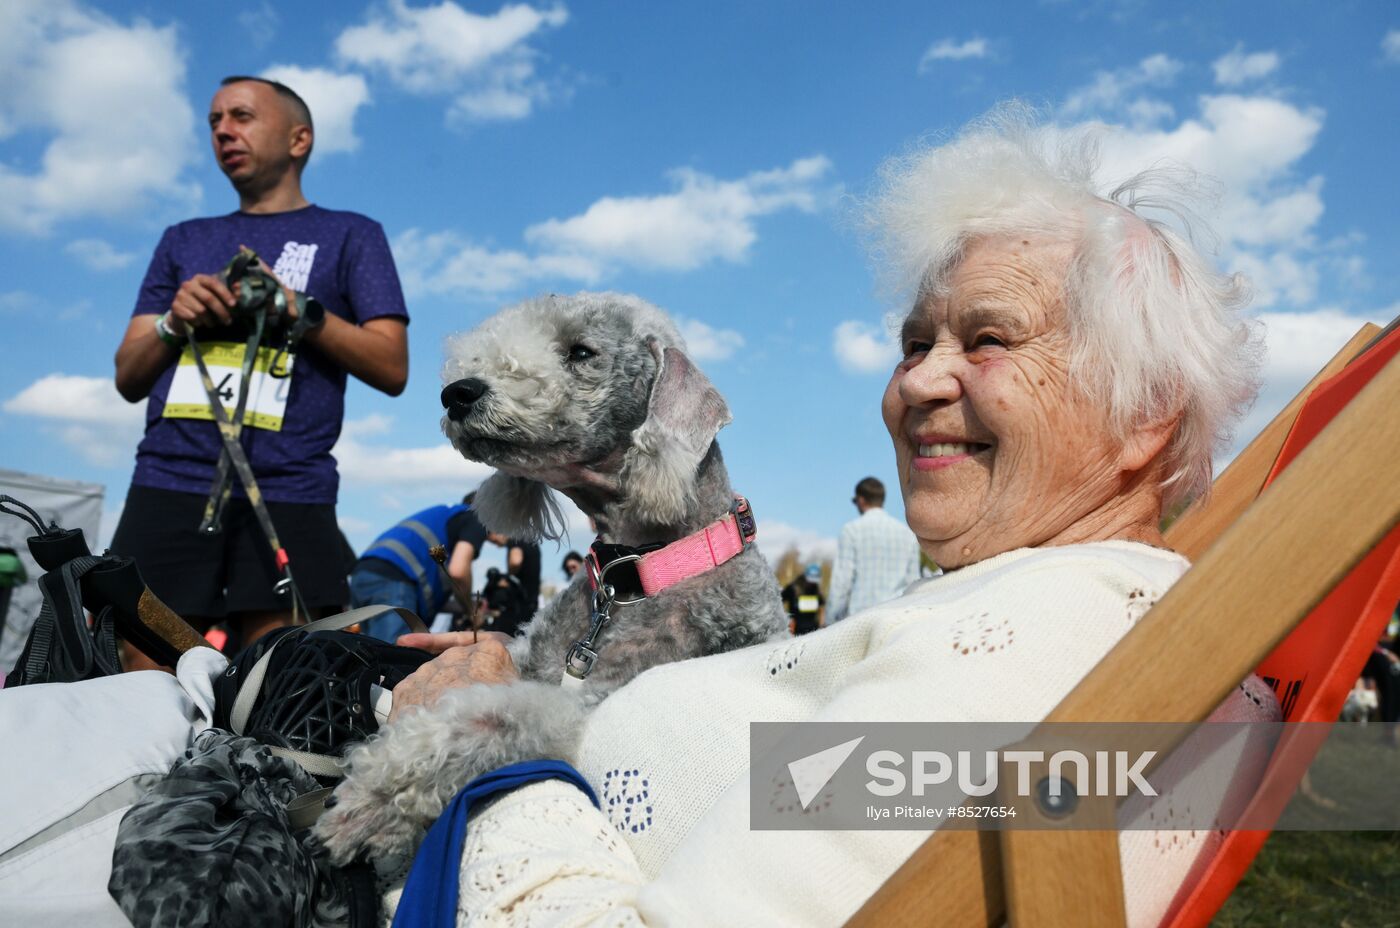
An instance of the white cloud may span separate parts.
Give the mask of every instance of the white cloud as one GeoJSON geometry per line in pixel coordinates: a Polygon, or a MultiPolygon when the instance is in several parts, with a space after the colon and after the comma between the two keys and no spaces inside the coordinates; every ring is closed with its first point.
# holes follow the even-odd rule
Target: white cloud
{"type": "Polygon", "coordinates": [[[836,539],[813,531],[799,528],[788,523],[774,520],[760,519],[757,526],[756,544],[770,565],[775,565],[786,551],[796,548],[802,561],[820,561],[834,559],[837,546],[836,539]]]}
{"type": "Polygon", "coordinates": [[[1186,165],[1220,181],[1220,196],[1206,218],[1217,237],[1225,266],[1248,275],[1254,291],[1254,307],[1304,309],[1316,298],[1322,276],[1314,230],[1324,211],[1322,176],[1297,179],[1298,163],[1311,151],[1324,125],[1324,112],[1267,96],[1209,95],[1198,99],[1199,115],[1173,127],[1116,129],[1104,139],[1102,179],[1109,188],[1139,170],[1166,162],[1186,165]]]}
{"type": "Polygon", "coordinates": [[[742,261],[757,238],[756,219],[788,208],[812,213],[834,197],[834,190],[821,183],[832,165],[823,155],[796,160],[786,168],[754,172],[736,180],[721,180],[686,168],[671,173],[680,189],[672,193],[645,196],[600,198],[579,215],[563,219],[550,219],[527,228],[523,236],[535,251],[489,248],[450,231],[429,234],[413,228],[397,236],[392,247],[406,289],[410,292],[495,295],[539,281],[569,281],[592,285],[626,267],[667,271],[688,271],[714,260],[742,261]]]}
{"type": "Polygon", "coordinates": [[[1229,270],[1245,274],[1250,279],[1253,295],[1251,305],[1259,310],[1273,307],[1281,302],[1293,307],[1304,307],[1316,297],[1320,271],[1315,262],[1286,251],[1280,251],[1265,255],[1247,251],[1234,253],[1229,262],[1229,270]]]}
{"type": "Polygon", "coordinates": [[[35,294],[22,290],[0,292],[0,314],[15,314],[31,312],[41,307],[42,303],[35,294]]]}
{"type": "Polygon", "coordinates": [[[237,21],[247,32],[255,47],[260,48],[267,45],[276,36],[280,23],[280,18],[276,10],[268,0],[262,0],[259,6],[246,8],[238,14],[237,21]]]}
{"type": "Polygon", "coordinates": [[[375,413],[354,419],[348,419],[343,422],[342,431],[342,438],[351,437],[358,439],[369,436],[385,435],[392,431],[394,421],[393,417],[383,414],[375,413]]]}
{"type": "Polygon", "coordinates": [[[1151,125],[1162,119],[1171,117],[1173,112],[1168,104],[1135,94],[1146,88],[1165,88],[1173,83],[1183,67],[1181,62],[1165,54],[1159,53],[1144,58],[1132,67],[1097,72],[1090,83],[1070,93],[1062,107],[1062,112],[1071,119],[1089,116],[1126,116],[1134,120],[1134,125],[1151,125]]]}
{"type": "Polygon", "coordinates": [[[538,280],[566,280],[592,284],[602,276],[602,268],[593,260],[584,256],[562,255],[529,255],[519,251],[490,249],[479,246],[452,232],[427,233],[410,228],[395,238],[392,247],[396,263],[406,291],[410,294],[469,294],[492,295],[517,289],[538,280]]]}
{"type": "Polygon", "coordinates": [[[57,373],[44,376],[4,403],[3,409],[7,412],[75,422],[98,423],[142,423],[145,413],[143,405],[129,403],[120,397],[111,378],[69,375],[57,373]]]}
{"type": "Polygon", "coordinates": [[[485,465],[465,460],[445,439],[432,446],[405,448],[393,443],[379,443],[365,440],[385,435],[391,430],[393,419],[382,415],[373,415],[345,422],[339,439],[332,452],[337,461],[340,474],[348,483],[384,488],[415,489],[432,486],[452,488],[453,493],[463,493],[480,483],[493,470],[485,465]]]}
{"type": "Polygon", "coordinates": [[[184,57],[175,26],[159,28],[143,21],[127,27],[73,0],[7,3],[0,6],[0,83],[9,89],[0,100],[0,137],[36,137],[47,140],[34,165],[11,153],[0,164],[0,227],[43,235],[61,220],[90,215],[141,215],[160,202],[191,209],[201,190],[183,174],[194,158],[195,116],[184,94],[184,57]]]}
{"type": "Polygon", "coordinates": [[[386,8],[372,13],[367,23],[345,29],[336,40],[336,52],[343,61],[366,68],[384,71],[400,87],[419,94],[446,93],[456,94],[449,116],[468,121],[522,118],[530,113],[535,103],[548,97],[547,87],[534,73],[538,53],[526,43],[545,29],[562,27],[569,18],[563,5],[544,9],[509,3],[490,16],[471,13],[452,1],[412,9],[402,0],[391,0],[386,8]]]}
{"type": "MultiPolygon", "coordinates": [[[[362,536],[371,531],[375,526],[369,520],[349,515],[337,514],[338,525],[347,536],[362,536]]],[[[356,546],[358,551],[360,546],[356,546]]]]}
{"type": "Polygon", "coordinates": [[[1290,398],[1364,324],[1369,322],[1384,326],[1390,319],[1383,313],[1360,315],[1349,314],[1333,306],[1306,312],[1261,312],[1257,317],[1264,325],[1267,350],[1265,365],[1265,379],[1267,383],[1293,387],[1288,394],[1290,398]]]}
{"type": "Polygon", "coordinates": [[[1392,29],[1387,32],[1382,41],[1381,45],[1383,53],[1387,61],[1394,62],[1400,62],[1400,29],[1392,29]]]}
{"type": "Polygon", "coordinates": [[[359,108],[369,103],[371,98],[365,78],[358,74],[343,74],[320,68],[305,68],[289,65],[279,65],[264,70],[260,76],[288,85],[305,100],[311,112],[314,125],[314,155],[356,150],[360,141],[354,130],[354,119],[359,108]]]}
{"type": "Polygon", "coordinates": [[[717,329],[699,320],[677,316],[676,321],[679,330],[686,343],[690,357],[697,361],[724,361],[745,345],[745,340],[739,332],[727,329],[717,329]]]}
{"type": "Polygon", "coordinates": [[[1236,431],[1236,440],[1226,460],[1247,444],[1354,334],[1363,324],[1370,322],[1384,326],[1394,314],[1393,309],[1363,315],[1349,314],[1333,306],[1305,312],[1264,312],[1257,315],[1264,327],[1266,350],[1260,393],[1254,406],[1236,431]]]}
{"type": "Polygon", "coordinates": [[[525,240],[548,251],[586,256],[605,262],[662,270],[691,270],[711,260],[742,261],[757,237],[753,219],[791,207],[807,213],[818,209],[827,193],[817,186],[831,168],[831,162],[822,155],[795,160],[789,167],[751,173],[737,180],[720,180],[688,168],[676,169],[671,175],[679,189],[669,194],[629,197],[605,197],[593,203],[582,214],[565,219],[550,219],[526,229],[525,240]]]}
{"type": "Polygon", "coordinates": [[[90,269],[101,271],[117,270],[126,267],[139,256],[132,252],[120,252],[105,240],[84,238],[75,240],[65,246],[64,251],[75,258],[90,269]]]}
{"type": "Polygon", "coordinates": [[[1233,50],[1216,60],[1212,65],[1217,84],[1227,87],[1233,87],[1268,76],[1279,67],[1280,57],[1277,52],[1270,51],[1245,54],[1242,44],[1237,44],[1233,50]]]}
{"type": "Polygon", "coordinates": [[[83,317],[92,309],[92,299],[83,298],[67,304],[53,304],[28,291],[17,290],[0,293],[0,315],[27,314],[36,314],[66,322],[72,321],[83,317]]]}
{"type": "Polygon", "coordinates": [[[1311,150],[1323,126],[1324,112],[1315,108],[1301,108],[1285,101],[1265,96],[1218,95],[1199,98],[1199,117],[1184,120],[1170,129],[1116,129],[1104,139],[1102,181],[1110,187],[1145,168],[1164,163],[1184,164],[1221,182],[1220,197],[1210,221],[1228,253],[1237,248],[1294,250],[1311,245],[1310,233],[1323,212],[1321,176],[1300,181],[1295,178],[1298,162],[1311,150]]]}
{"type": "Polygon", "coordinates": [[[898,361],[900,351],[895,339],[886,332],[859,321],[848,320],[838,324],[833,333],[833,351],[840,366],[849,372],[866,374],[873,373],[888,373],[898,361]]]}
{"type": "Polygon", "coordinates": [[[48,430],[90,463],[99,466],[110,466],[132,455],[144,427],[145,405],[129,403],[118,395],[113,379],[56,373],[44,376],[3,403],[4,412],[47,420],[48,430]]]}
{"type": "Polygon", "coordinates": [[[1296,162],[1311,149],[1323,125],[1324,112],[1316,108],[1300,108],[1288,102],[1265,96],[1220,95],[1199,97],[1199,117],[1184,120],[1172,129],[1114,132],[1104,143],[1105,170],[1109,177],[1118,178],[1164,160],[1185,164],[1223,181],[1227,189],[1260,189],[1285,179],[1296,162]]]}
{"type": "Polygon", "coordinates": [[[1172,105],[1164,101],[1141,97],[1127,104],[1123,109],[1130,125],[1147,126],[1158,124],[1171,119],[1175,116],[1175,110],[1172,105]]]}
{"type": "Polygon", "coordinates": [[[918,73],[925,73],[934,62],[942,60],[961,60],[986,58],[989,53],[989,43],[985,38],[975,37],[960,43],[951,38],[944,38],[930,45],[921,57],[918,67],[918,73]]]}

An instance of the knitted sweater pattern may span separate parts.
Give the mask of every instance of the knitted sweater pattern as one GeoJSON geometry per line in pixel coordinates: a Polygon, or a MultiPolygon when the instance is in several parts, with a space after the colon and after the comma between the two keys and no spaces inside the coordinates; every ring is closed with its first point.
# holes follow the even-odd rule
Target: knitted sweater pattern
{"type": "MultiPolygon", "coordinates": [[[[588,717],[576,765],[597,791],[602,807],[596,810],[578,789],[556,781],[530,785],[483,807],[471,820],[463,853],[459,925],[840,925],[929,836],[927,831],[754,831],[749,828],[749,722],[841,721],[1037,722],[1047,714],[1189,567],[1186,560],[1171,552],[1124,541],[1057,547],[1015,550],[911,586],[902,596],[812,634],[654,668],[611,695],[588,717]]],[[[1213,832],[1135,831],[1120,837],[1130,925],[1156,925],[1213,832]]],[[[1232,719],[1276,719],[1276,706],[1255,684],[1249,700],[1238,690],[1219,712],[1232,719]]],[[[1239,774],[1254,776],[1267,756],[1243,758],[1239,774]]]]}

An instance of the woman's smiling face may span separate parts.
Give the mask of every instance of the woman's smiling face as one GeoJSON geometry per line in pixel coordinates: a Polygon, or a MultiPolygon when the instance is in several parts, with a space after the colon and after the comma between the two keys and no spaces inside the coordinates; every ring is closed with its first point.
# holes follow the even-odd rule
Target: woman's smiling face
{"type": "Polygon", "coordinates": [[[945,294],[926,297],[908,314],[901,337],[903,355],[884,394],[883,417],[894,443],[908,522],[931,558],[946,568],[961,566],[1011,549],[1050,542],[1110,499],[1122,488],[1121,443],[1112,439],[1106,414],[1073,390],[1068,373],[1070,340],[1060,287],[1070,255],[1069,247],[1016,237],[974,241],[949,276],[945,294]]]}

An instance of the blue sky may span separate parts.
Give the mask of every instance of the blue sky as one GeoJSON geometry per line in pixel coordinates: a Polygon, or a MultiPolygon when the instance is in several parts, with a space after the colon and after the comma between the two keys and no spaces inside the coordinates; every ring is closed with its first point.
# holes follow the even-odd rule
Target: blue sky
{"type": "Polygon", "coordinates": [[[894,485],[892,457],[877,406],[892,361],[883,318],[894,308],[876,287],[852,216],[881,161],[923,139],[943,137],[1005,98],[1023,97],[1070,123],[1096,119],[1116,128],[1105,146],[1111,176],[1169,157],[1221,178],[1224,195],[1205,215],[1217,229],[1221,264],[1250,274],[1271,347],[1264,392],[1241,433],[1251,435],[1358,325],[1400,314],[1400,187],[1392,178],[1400,124],[1400,9],[1383,2],[1028,2],[1015,4],[607,3],[535,5],[381,3],[199,4],[9,0],[0,12],[0,351],[0,466],[107,485],[104,537],[110,536],[129,480],[143,413],[115,395],[111,362],[148,259],[164,225],[237,207],[200,127],[216,82],[228,73],[272,73],[301,90],[317,115],[317,147],[304,184],[313,202],[370,214],[388,231],[409,296],[412,372],[406,393],[394,400],[352,383],[341,445],[341,522],[357,547],[408,511],[469,489],[482,471],[456,458],[438,432],[441,340],[509,303],[537,292],[612,289],[636,292],[680,317],[699,362],[728,398],[736,420],[720,437],[737,488],[753,499],[769,556],[794,543],[808,555],[830,551],[856,480],[871,473],[894,485]]]}

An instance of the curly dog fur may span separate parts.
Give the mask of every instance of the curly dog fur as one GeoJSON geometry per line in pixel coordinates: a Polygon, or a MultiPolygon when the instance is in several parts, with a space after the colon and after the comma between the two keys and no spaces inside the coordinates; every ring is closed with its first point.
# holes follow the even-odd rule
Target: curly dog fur
{"type": "MultiPolygon", "coordinates": [[[[558,537],[562,521],[549,489],[565,493],[594,519],[605,542],[630,545],[673,542],[715,521],[729,510],[734,495],[714,436],[731,418],[723,398],[686,355],[682,338],[663,312],[636,297],[611,292],[533,299],[501,311],[473,331],[450,339],[444,373],[445,434],[463,456],[498,468],[477,492],[476,509],[486,527],[513,537],[558,537]]],[[[787,622],[774,576],[755,547],[725,563],[634,605],[616,607],[598,643],[599,663],[581,687],[560,687],[565,653],[590,625],[591,593],[584,571],[526,627],[510,648],[522,680],[505,686],[472,686],[445,696],[436,707],[407,714],[346,755],[347,776],[315,832],[336,863],[360,856],[408,854],[454,794],[474,777],[512,762],[542,758],[573,760],[582,714],[613,690],[653,665],[743,647],[786,634],[787,622]]]]}

